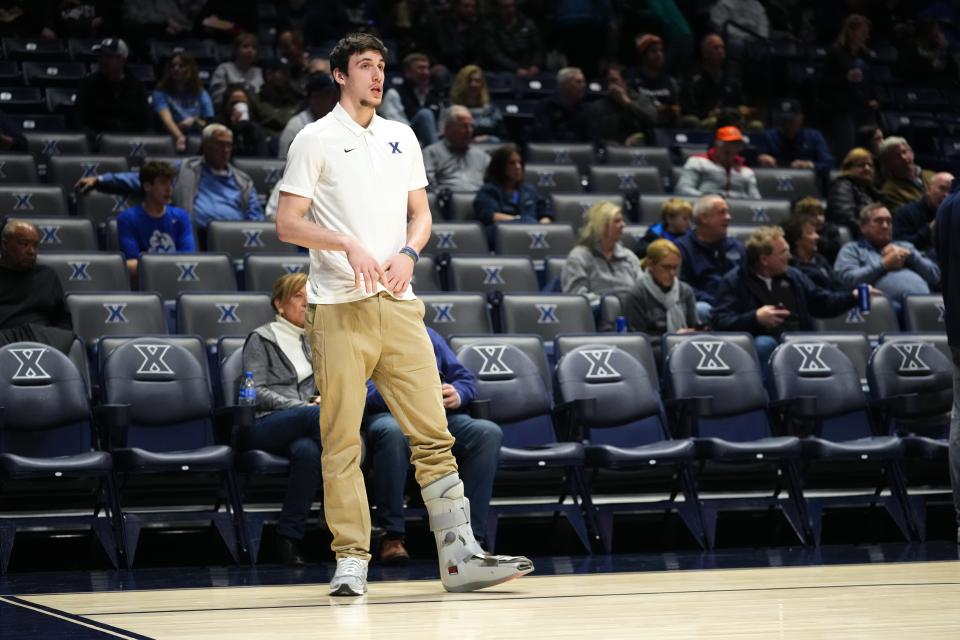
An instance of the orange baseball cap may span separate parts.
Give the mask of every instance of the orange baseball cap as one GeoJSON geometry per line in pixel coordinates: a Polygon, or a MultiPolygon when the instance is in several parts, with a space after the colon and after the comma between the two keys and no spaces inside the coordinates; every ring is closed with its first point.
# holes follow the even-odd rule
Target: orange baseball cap
{"type": "Polygon", "coordinates": [[[743,142],[743,136],[741,132],[737,127],[731,126],[726,126],[718,129],[716,133],[716,140],[723,142],[743,142]]]}

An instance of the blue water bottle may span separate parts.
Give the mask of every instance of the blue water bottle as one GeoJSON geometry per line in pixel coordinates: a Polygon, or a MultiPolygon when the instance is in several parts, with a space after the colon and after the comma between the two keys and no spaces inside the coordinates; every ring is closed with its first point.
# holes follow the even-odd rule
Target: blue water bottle
{"type": "Polygon", "coordinates": [[[616,333],[627,333],[627,323],[625,317],[621,315],[616,317],[616,333]]]}
{"type": "Polygon", "coordinates": [[[871,297],[869,284],[864,283],[858,284],[858,307],[861,314],[866,314],[870,313],[871,307],[871,297]]]}
{"type": "Polygon", "coordinates": [[[244,375],[239,392],[238,404],[241,406],[256,406],[256,396],[257,394],[252,371],[247,371],[244,375]]]}

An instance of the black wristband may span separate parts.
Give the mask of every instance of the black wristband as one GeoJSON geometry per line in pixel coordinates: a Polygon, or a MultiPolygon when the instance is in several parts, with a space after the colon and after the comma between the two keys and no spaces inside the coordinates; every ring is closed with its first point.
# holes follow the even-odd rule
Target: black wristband
{"type": "Polygon", "coordinates": [[[399,253],[406,255],[412,259],[416,265],[419,260],[419,254],[411,247],[407,245],[403,247],[399,250],[399,253]]]}

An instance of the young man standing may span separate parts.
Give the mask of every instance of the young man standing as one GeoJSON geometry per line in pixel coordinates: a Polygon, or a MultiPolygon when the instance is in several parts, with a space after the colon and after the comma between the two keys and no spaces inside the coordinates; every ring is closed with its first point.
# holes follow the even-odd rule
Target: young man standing
{"type": "Polygon", "coordinates": [[[469,507],[452,453],[453,440],[448,431],[434,352],[422,322],[424,307],[409,287],[414,265],[430,234],[431,218],[425,190],[427,182],[419,143],[409,126],[379,118],[375,112],[383,97],[385,46],[369,34],[350,34],[337,44],[330,56],[332,74],[340,89],[340,101],[330,114],[302,129],[290,147],[277,213],[279,239],[309,248],[311,261],[306,328],[313,355],[318,392],[325,400],[320,415],[325,512],[338,565],[329,589],[332,595],[360,595],[365,593],[371,523],[365,488],[359,464],[361,447],[360,425],[366,398],[366,379],[372,379],[410,441],[415,470],[438,546],[442,584],[449,591],[466,591],[494,585],[534,570],[526,557],[488,556],[476,542],[470,528],[469,507]]]}
{"type": "Polygon", "coordinates": [[[190,216],[187,211],[169,204],[173,194],[173,182],[178,172],[173,166],[165,162],[147,162],[139,171],[140,183],[144,198],[142,202],[123,211],[117,218],[117,226],[120,247],[125,257],[127,266],[132,278],[137,275],[139,257],[141,253],[159,253],[192,252],[196,250],[190,216]]]}

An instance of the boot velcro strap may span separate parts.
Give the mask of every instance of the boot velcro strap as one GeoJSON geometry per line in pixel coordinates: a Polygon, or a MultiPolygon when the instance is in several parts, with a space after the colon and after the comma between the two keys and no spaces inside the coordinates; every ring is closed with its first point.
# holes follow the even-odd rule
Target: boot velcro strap
{"type": "Polygon", "coordinates": [[[452,500],[442,498],[431,501],[428,507],[430,531],[440,531],[454,528],[469,523],[468,511],[466,507],[466,499],[452,500]],[[444,510],[435,510],[431,507],[439,507],[444,510]],[[458,503],[462,500],[465,503],[463,507],[458,503]]]}

